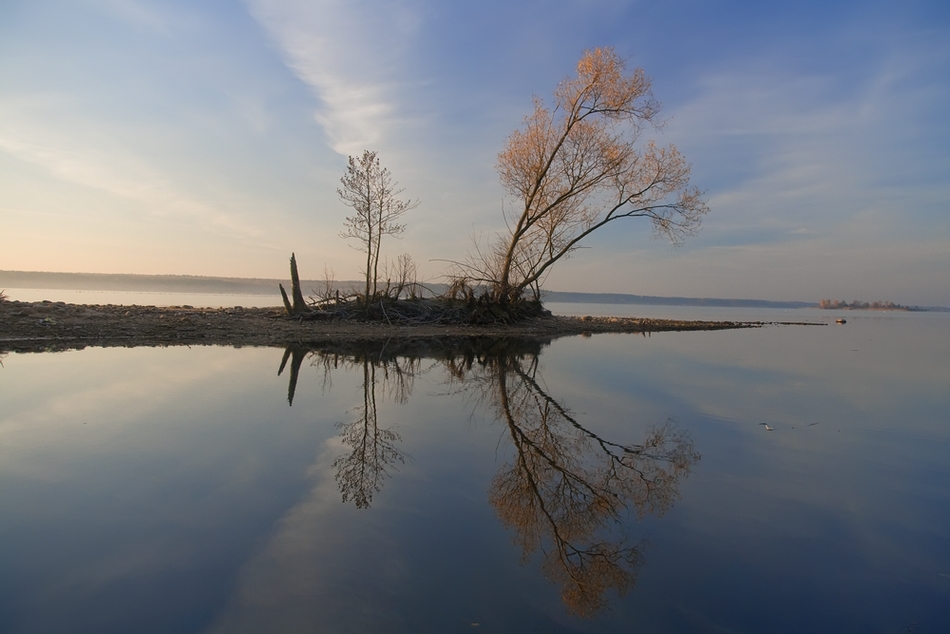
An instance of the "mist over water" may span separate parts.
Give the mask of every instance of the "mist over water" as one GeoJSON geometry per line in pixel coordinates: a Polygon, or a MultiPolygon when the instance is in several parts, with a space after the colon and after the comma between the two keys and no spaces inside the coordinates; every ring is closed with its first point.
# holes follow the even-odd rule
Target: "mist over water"
{"type": "Polygon", "coordinates": [[[53,289],[28,289],[12,288],[5,291],[9,299],[27,302],[50,301],[60,301],[73,304],[100,305],[145,305],[162,307],[187,305],[212,308],[243,306],[248,307],[277,307],[282,305],[278,291],[271,295],[254,294],[176,293],[149,291],[112,291],[53,289]]]}

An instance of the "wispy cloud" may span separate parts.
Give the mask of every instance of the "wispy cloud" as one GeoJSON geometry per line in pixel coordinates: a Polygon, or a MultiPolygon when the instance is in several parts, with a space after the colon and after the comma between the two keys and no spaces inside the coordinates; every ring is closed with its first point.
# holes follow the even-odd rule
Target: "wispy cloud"
{"type": "Polygon", "coordinates": [[[908,141],[918,135],[928,117],[921,106],[934,103],[933,95],[922,101],[914,95],[934,92],[933,79],[923,72],[927,60],[910,58],[903,56],[886,58],[851,90],[842,93],[835,75],[778,74],[771,65],[711,74],[702,82],[700,97],[676,109],[670,130],[688,149],[697,171],[720,184],[710,199],[714,212],[707,226],[722,245],[732,231],[742,244],[751,226],[784,226],[790,237],[818,230],[831,235],[842,223],[869,210],[879,210],[878,221],[891,224],[908,223],[908,211],[918,223],[931,224],[937,220],[933,200],[950,196],[947,186],[931,180],[927,185],[911,187],[915,175],[932,171],[935,164],[947,161],[916,141],[910,153],[908,141]]]}
{"type": "Polygon", "coordinates": [[[53,95],[33,95],[0,99],[0,151],[24,162],[39,166],[58,179],[102,192],[135,203],[135,212],[173,219],[242,241],[259,242],[265,237],[259,227],[242,222],[213,203],[205,201],[176,182],[175,176],[162,167],[158,161],[127,146],[118,140],[121,131],[88,119],[65,114],[71,110],[68,97],[53,95]]]}
{"type": "Polygon", "coordinates": [[[143,2],[139,0],[85,0],[90,4],[97,8],[101,11],[131,25],[143,27],[154,32],[166,32],[174,13],[170,11],[161,9],[160,5],[143,2]]]}
{"type": "Polygon", "coordinates": [[[399,63],[420,25],[421,12],[405,2],[376,3],[333,0],[306,2],[299,0],[248,0],[249,11],[276,43],[287,66],[314,91],[322,105],[314,116],[324,130],[333,149],[341,155],[355,154],[368,147],[376,147],[400,120],[400,84],[407,79],[400,76],[401,68],[399,63]]]}
{"type": "Polygon", "coordinates": [[[950,198],[948,135],[950,49],[944,13],[924,4],[867,7],[856,1],[842,3],[813,26],[803,12],[777,6],[750,13],[740,6],[707,7],[698,1],[685,12],[628,0],[559,3],[439,2],[432,0],[243,0],[243,5],[132,0],[49,0],[0,11],[0,143],[0,213],[14,244],[3,254],[13,267],[32,268],[59,259],[66,268],[147,272],[144,260],[151,253],[153,271],[283,274],[285,252],[295,250],[301,263],[327,261],[340,277],[356,277],[359,261],[336,236],[345,210],[334,195],[345,156],[376,149],[408,195],[423,201],[393,252],[408,251],[435,277],[445,269],[436,261],[468,249],[468,233],[500,229],[503,193],[493,169],[497,151],[530,108],[531,94],[547,97],[586,47],[612,45],[656,78],[657,95],[672,118],[658,140],[675,143],[693,165],[694,183],[708,192],[711,210],[701,233],[673,253],[640,225],[598,236],[557,274],[585,271],[557,288],[587,287],[648,293],[643,279],[658,280],[652,294],[687,294],[703,276],[702,294],[771,292],[791,296],[809,284],[805,270],[820,260],[822,278],[884,279],[894,271],[946,270],[947,202],[950,198]],[[858,260],[864,269],[847,274],[858,260]]]}

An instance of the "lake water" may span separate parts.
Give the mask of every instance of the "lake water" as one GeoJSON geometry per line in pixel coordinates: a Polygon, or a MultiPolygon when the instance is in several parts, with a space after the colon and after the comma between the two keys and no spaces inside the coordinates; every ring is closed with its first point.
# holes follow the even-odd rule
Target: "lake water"
{"type": "Polygon", "coordinates": [[[545,344],[509,341],[502,345],[465,341],[422,353],[390,343],[329,350],[203,347],[89,349],[62,353],[4,355],[0,379],[0,632],[950,632],[950,314],[574,306],[582,314],[638,314],[646,316],[829,322],[844,314],[847,325],[775,326],[752,330],[568,337],[545,344]]]}

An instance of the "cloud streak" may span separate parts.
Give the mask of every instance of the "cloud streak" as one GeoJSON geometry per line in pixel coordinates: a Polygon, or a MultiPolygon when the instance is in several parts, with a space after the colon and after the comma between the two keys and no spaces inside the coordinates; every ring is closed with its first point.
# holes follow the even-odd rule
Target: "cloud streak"
{"type": "Polygon", "coordinates": [[[950,193],[946,185],[934,181],[913,190],[911,209],[903,208],[910,193],[904,184],[931,170],[942,159],[930,152],[907,153],[908,139],[915,137],[922,120],[920,103],[905,86],[926,84],[926,59],[901,59],[885,59],[872,74],[846,94],[835,94],[838,80],[832,75],[788,75],[757,67],[710,74],[702,82],[699,98],[674,110],[670,130],[695,162],[694,175],[721,183],[711,197],[712,214],[705,230],[721,244],[725,233],[746,234],[752,226],[783,225],[792,233],[833,231],[835,226],[870,209],[883,212],[879,219],[894,222],[932,224],[936,219],[928,200],[946,200],[950,193]],[[730,155],[730,161],[722,161],[723,154],[730,155]]]}
{"type": "Polygon", "coordinates": [[[250,12],[276,44],[286,64],[298,78],[310,87],[322,105],[314,118],[323,128],[334,151],[344,156],[358,154],[362,149],[378,146],[401,121],[400,84],[408,79],[400,76],[401,62],[420,24],[419,12],[403,1],[377,5],[367,2],[346,2],[339,0],[322,0],[318,2],[303,2],[299,0],[247,0],[250,12]]]}
{"type": "Polygon", "coordinates": [[[145,157],[117,141],[115,137],[119,132],[80,117],[62,117],[60,113],[72,111],[67,99],[53,95],[35,96],[0,100],[0,151],[24,162],[38,166],[60,180],[95,190],[134,203],[134,212],[183,221],[189,225],[250,243],[260,243],[265,237],[257,226],[241,222],[232,215],[222,211],[218,205],[202,200],[175,183],[175,177],[145,157]]]}

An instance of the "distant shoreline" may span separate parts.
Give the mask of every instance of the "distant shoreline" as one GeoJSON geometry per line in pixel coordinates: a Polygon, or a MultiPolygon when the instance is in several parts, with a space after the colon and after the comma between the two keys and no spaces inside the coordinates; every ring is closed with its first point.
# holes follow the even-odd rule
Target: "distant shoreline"
{"type": "MultiPolygon", "coordinates": [[[[256,295],[274,297],[274,306],[281,303],[277,284],[288,282],[281,279],[171,275],[110,274],[21,271],[0,270],[0,289],[22,289],[111,292],[176,293],[222,295],[256,295]]],[[[631,305],[793,309],[802,308],[819,308],[819,302],[760,300],[756,299],[656,296],[619,293],[592,293],[561,291],[544,291],[542,299],[546,302],[631,305]]],[[[327,280],[303,279],[300,286],[306,293],[314,289],[325,287],[327,280]]],[[[333,286],[342,290],[361,286],[358,281],[336,281],[333,286]]],[[[949,307],[902,307],[914,311],[950,311],[949,307]]],[[[434,283],[425,285],[436,295],[447,288],[445,284],[434,283]]]]}
{"type": "MultiPolygon", "coordinates": [[[[211,277],[206,276],[113,274],[39,272],[0,270],[0,289],[38,289],[82,291],[181,293],[227,295],[251,295],[274,296],[276,306],[280,304],[278,284],[288,282],[280,279],[211,277]]],[[[817,307],[817,302],[779,301],[744,299],[702,298],[650,296],[616,293],[590,293],[555,291],[545,291],[543,297],[544,302],[640,305],[698,306],[709,307],[792,308],[817,307]]],[[[325,286],[326,280],[303,279],[300,286],[306,291],[325,286]]],[[[337,281],[334,286],[341,289],[360,286],[357,281],[337,281]]],[[[445,284],[428,284],[433,293],[442,293],[446,288],[445,284]]]]}

